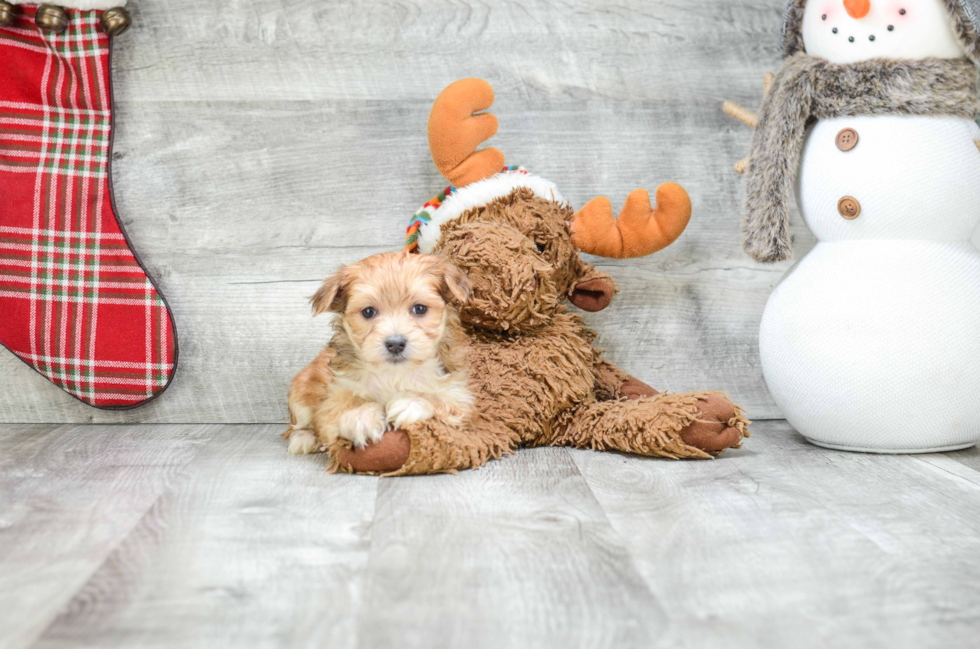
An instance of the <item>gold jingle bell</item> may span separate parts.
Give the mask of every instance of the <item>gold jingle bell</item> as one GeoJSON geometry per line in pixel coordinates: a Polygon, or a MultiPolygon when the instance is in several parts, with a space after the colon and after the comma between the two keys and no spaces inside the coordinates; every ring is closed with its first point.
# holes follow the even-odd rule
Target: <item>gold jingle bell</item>
{"type": "Polygon", "coordinates": [[[35,22],[39,29],[49,32],[60,34],[64,32],[68,28],[69,20],[67,13],[63,8],[53,5],[45,4],[39,6],[36,12],[35,18],[35,22]]]}
{"type": "Polygon", "coordinates": [[[14,20],[14,6],[6,1],[0,0],[0,27],[10,26],[14,20]]]}
{"type": "Polygon", "coordinates": [[[116,37],[121,35],[128,30],[131,25],[131,19],[127,10],[123,7],[116,7],[103,12],[101,19],[101,24],[104,32],[111,37],[116,37]]]}

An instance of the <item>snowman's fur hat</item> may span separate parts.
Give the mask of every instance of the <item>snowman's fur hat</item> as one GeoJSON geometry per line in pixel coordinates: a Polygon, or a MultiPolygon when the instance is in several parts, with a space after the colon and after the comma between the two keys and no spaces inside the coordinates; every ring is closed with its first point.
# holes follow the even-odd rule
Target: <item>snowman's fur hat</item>
{"type": "MultiPolygon", "coordinates": [[[[942,0],[955,24],[958,39],[962,44],[969,59],[976,65],[980,65],[980,0],[942,0]]],[[[804,50],[802,31],[802,23],[807,0],[789,0],[785,13],[782,35],[782,43],[785,57],[789,57],[804,50]]]]}

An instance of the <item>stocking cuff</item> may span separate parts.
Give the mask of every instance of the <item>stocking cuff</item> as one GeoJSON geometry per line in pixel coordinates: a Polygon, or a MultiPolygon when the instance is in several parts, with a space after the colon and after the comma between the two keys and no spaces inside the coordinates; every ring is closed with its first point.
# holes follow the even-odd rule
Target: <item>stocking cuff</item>
{"type": "MultiPolygon", "coordinates": [[[[66,9],[89,10],[104,10],[119,7],[124,7],[128,0],[63,0],[59,1],[55,0],[49,3],[66,9]]],[[[43,1],[35,0],[6,0],[15,5],[28,5],[43,4],[43,1]]]]}

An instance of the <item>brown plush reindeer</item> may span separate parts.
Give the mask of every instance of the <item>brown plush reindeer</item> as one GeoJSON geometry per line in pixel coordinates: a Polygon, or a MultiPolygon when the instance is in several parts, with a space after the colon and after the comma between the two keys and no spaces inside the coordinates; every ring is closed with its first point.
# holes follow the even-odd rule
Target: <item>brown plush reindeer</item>
{"type": "Polygon", "coordinates": [[[468,359],[471,388],[476,400],[473,418],[457,428],[434,419],[386,433],[380,442],[358,450],[339,441],[331,449],[333,469],[398,475],[456,471],[479,466],[521,446],[564,445],[672,458],[709,458],[726,448],[738,446],[747,434],[747,419],[721,392],[678,394],[660,393],[606,361],[592,343],[596,335],[563,303],[567,299],[587,312],[607,308],[617,288],[611,278],[580,259],[579,252],[622,258],[652,254],[671,244],[683,232],[691,213],[690,199],[680,185],[664,184],[657,191],[657,208],[652,210],[645,190],[635,190],[617,220],[607,199],[597,197],[575,215],[553,183],[518,168],[503,169],[504,155],[495,149],[474,150],[497,131],[496,117],[482,112],[493,103],[493,90],[484,80],[468,79],[451,84],[434,103],[429,122],[430,149],[437,167],[455,186],[420,210],[410,231],[409,248],[445,256],[469,277],[473,293],[459,313],[470,344],[468,359]]]}

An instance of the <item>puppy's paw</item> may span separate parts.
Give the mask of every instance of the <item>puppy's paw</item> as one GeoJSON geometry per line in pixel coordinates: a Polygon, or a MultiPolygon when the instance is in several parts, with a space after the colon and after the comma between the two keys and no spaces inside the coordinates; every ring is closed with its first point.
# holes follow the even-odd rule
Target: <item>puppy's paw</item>
{"type": "Polygon", "coordinates": [[[292,431],[288,439],[288,452],[294,455],[303,455],[318,452],[320,449],[320,444],[313,432],[309,430],[301,429],[292,431]]]}
{"type": "Polygon", "coordinates": [[[395,429],[401,429],[415,423],[433,418],[434,409],[430,402],[424,399],[415,397],[395,399],[388,404],[386,410],[388,423],[395,429]]]}
{"type": "Polygon", "coordinates": [[[386,425],[384,411],[379,404],[365,404],[361,406],[347,411],[342,414],[339,421],[339,433],[341,437],[350,441],[357,447],[363,447],[370,443],[379,441],[383,436],[386,430],[386,425]]]}

